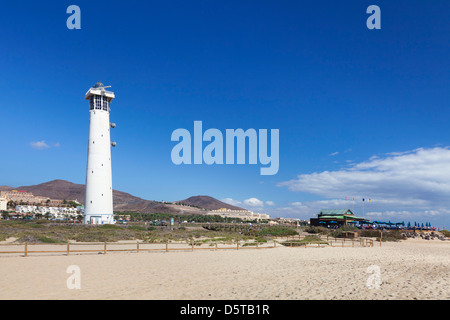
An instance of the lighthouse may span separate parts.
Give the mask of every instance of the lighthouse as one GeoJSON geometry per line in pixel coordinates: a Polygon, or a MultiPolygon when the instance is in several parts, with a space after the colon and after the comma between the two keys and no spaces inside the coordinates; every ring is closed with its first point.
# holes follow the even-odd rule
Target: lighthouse
{"type": "Polygon", "coordinates": [[[84,223],[91,224],[110,224],[115,223],[113,216],[113,199],[112,180],[111,157],[111,146],[115,146],[115,142],[111,142],[110,135],[110,129],[115,127],[115,123],[110,123],[110,103],[115,97],[114,93],[105,89],[111,86],[104,86],[101,82],[97,82],[93,87],[89,89],[85,95],[85,99],[89,101],[89,110],[90,116],[86,181],[85,207],[84,214],[84,223]]]}

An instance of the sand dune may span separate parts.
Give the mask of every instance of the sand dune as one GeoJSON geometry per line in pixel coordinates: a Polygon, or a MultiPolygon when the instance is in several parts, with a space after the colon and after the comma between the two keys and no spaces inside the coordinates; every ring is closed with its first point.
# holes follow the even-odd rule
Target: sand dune
{"type": "Polygon", "coordinates": [[[450,241],[410,240],[397,243],[383,243],[383,247],[313,248],[292,248],[282,247],[260,250],[228,250],[216,251],[202,250],[191,252],[155,252],[96,254],[45,256],[31,255],[27,257],[0,256],[0,299],[231,299],[295,299],[299,300],[314,299],[450,299],[450,241]],[[70,265],[79,266],[81,273],[81,289],[67,289],[67,280],[71,274],[65,272],[70,265]],[[367,280],[373,274],[365,272],[371,264],[379,267],[381,284],[378,289],[367,287],[367,280]]]}

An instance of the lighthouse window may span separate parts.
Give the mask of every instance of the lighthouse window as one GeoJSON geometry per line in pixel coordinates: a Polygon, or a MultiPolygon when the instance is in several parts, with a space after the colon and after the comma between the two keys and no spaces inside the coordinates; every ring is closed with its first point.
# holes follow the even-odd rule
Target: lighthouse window
{"type": "Polygon", "coordinates": [[[99,96],[95,96],[95,109],[100,110],[101,110],[101,98],[103,97],[99,96]]]}
{"type": "Polygon", "coordinates": [[[94,108],[94,98],[92,95],[90,98],[90,110],[93,110],[94,108]]]}
{"type": "Polygon", "coordinates": [[[103,99],[103,109],[104,111],[108,111],[108,101],[107,97],[102,97],[103,99]]]}

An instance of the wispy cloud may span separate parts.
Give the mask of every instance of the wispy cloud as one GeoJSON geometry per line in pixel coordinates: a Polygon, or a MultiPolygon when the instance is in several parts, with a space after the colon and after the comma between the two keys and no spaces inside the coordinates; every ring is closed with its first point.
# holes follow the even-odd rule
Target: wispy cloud
{"type": "Polygon", "coordinates": [[[256,198],[250,198],[245,200],[244,199],[244,204],[248,206],[255,207],[262,207],[264,206],[264,202],[256,198]]]}
{"type": "Polygon", "coordinates": [[[41,141],[31,142],[30,144],[32,148],[39,150],[43,150],[44,149],[50,148],[50,146],[43,140],[41,141]]]}
{"type": "Polygon", "coordinates": [[[241,206],[242,204],[242,202],[235,200],[231,198],[224,198],[226,199],[221,199],[222,202],[235,206],[241,206]]]}
{"type": "Polygon", "coordinates": [[[30,142],[30,146],[33,148],[38,150],[42,150],[47,149],[53,147],[59,147],[61,143],[57,142],[52,145],[50,145],[43,140],[41,141],[30,142]]]}
{"type": "Polygon", "coordinates": [[[251,207],[252,209],[257,208],[262,208],[265,206],[275,206],[275,202],[268,200],[269,201],[264,201],[254,197],[250,198],[240,201],[230,198],[221,199],[221,201],[235,206],[247,207],[251,207]]]}
{"type": "MultiPolygon", "coordinates": [[[[420,213],[424,215],[439,214],[449,215],[447,209],[450,205],[450,148],[437,147],[428,149],[420,148],[411,151],[391,153],[383,156],[372,157],[367,161],[349,164],[349,167],[339,170],[318,172],[307,174],[301,174],[295,179],[279,183],[278,186],[287,188],[291,191],[308,193],[320,196],[328,200],[303,203],[301,209],[309,212],[313,208],[325,208],[329,205],[336,207],[350,206],[351,202],[344,200],[346,196],[356,199],[356,204],[359,209],[362,205],[361,198],[372,198],[372,208],[365,207],[365,212],[381,212],[385,215],[395,215],[404,217],[408,212],[411,216],[420,213]]],[[[300,209],[297,205],[291,205],[286,210],[300,209]]]]}
{"type": "Polygon", "coordinates": [[[336,151],[336,152],[331,153],[330,156],[335,156],[339,154],[340,153],[336,151]]]}

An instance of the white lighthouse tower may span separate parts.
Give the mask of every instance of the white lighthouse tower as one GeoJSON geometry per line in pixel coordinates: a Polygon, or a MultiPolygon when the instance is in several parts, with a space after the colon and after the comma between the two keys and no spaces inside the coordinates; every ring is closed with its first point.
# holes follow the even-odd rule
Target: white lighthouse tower
{"type": "Polygon", "coordinates": [[[93,224],[108,224],[115,223],[113,216],[112,170],[111,169],[111,146],[115,146],[115,142],[111,142],[110,137],[110,128],[114,128],[116,124],[110,123],[109,112],[110,114],[110,103],[115,97],[113,92],[104,90],[110,86],[105,87],[101,82],[97,82],[85,95],[85,99],[89,100],[90,112],[89,138],[88,145],[88,153],[86,177],[86,187],[84,223],[93,224]]]}

